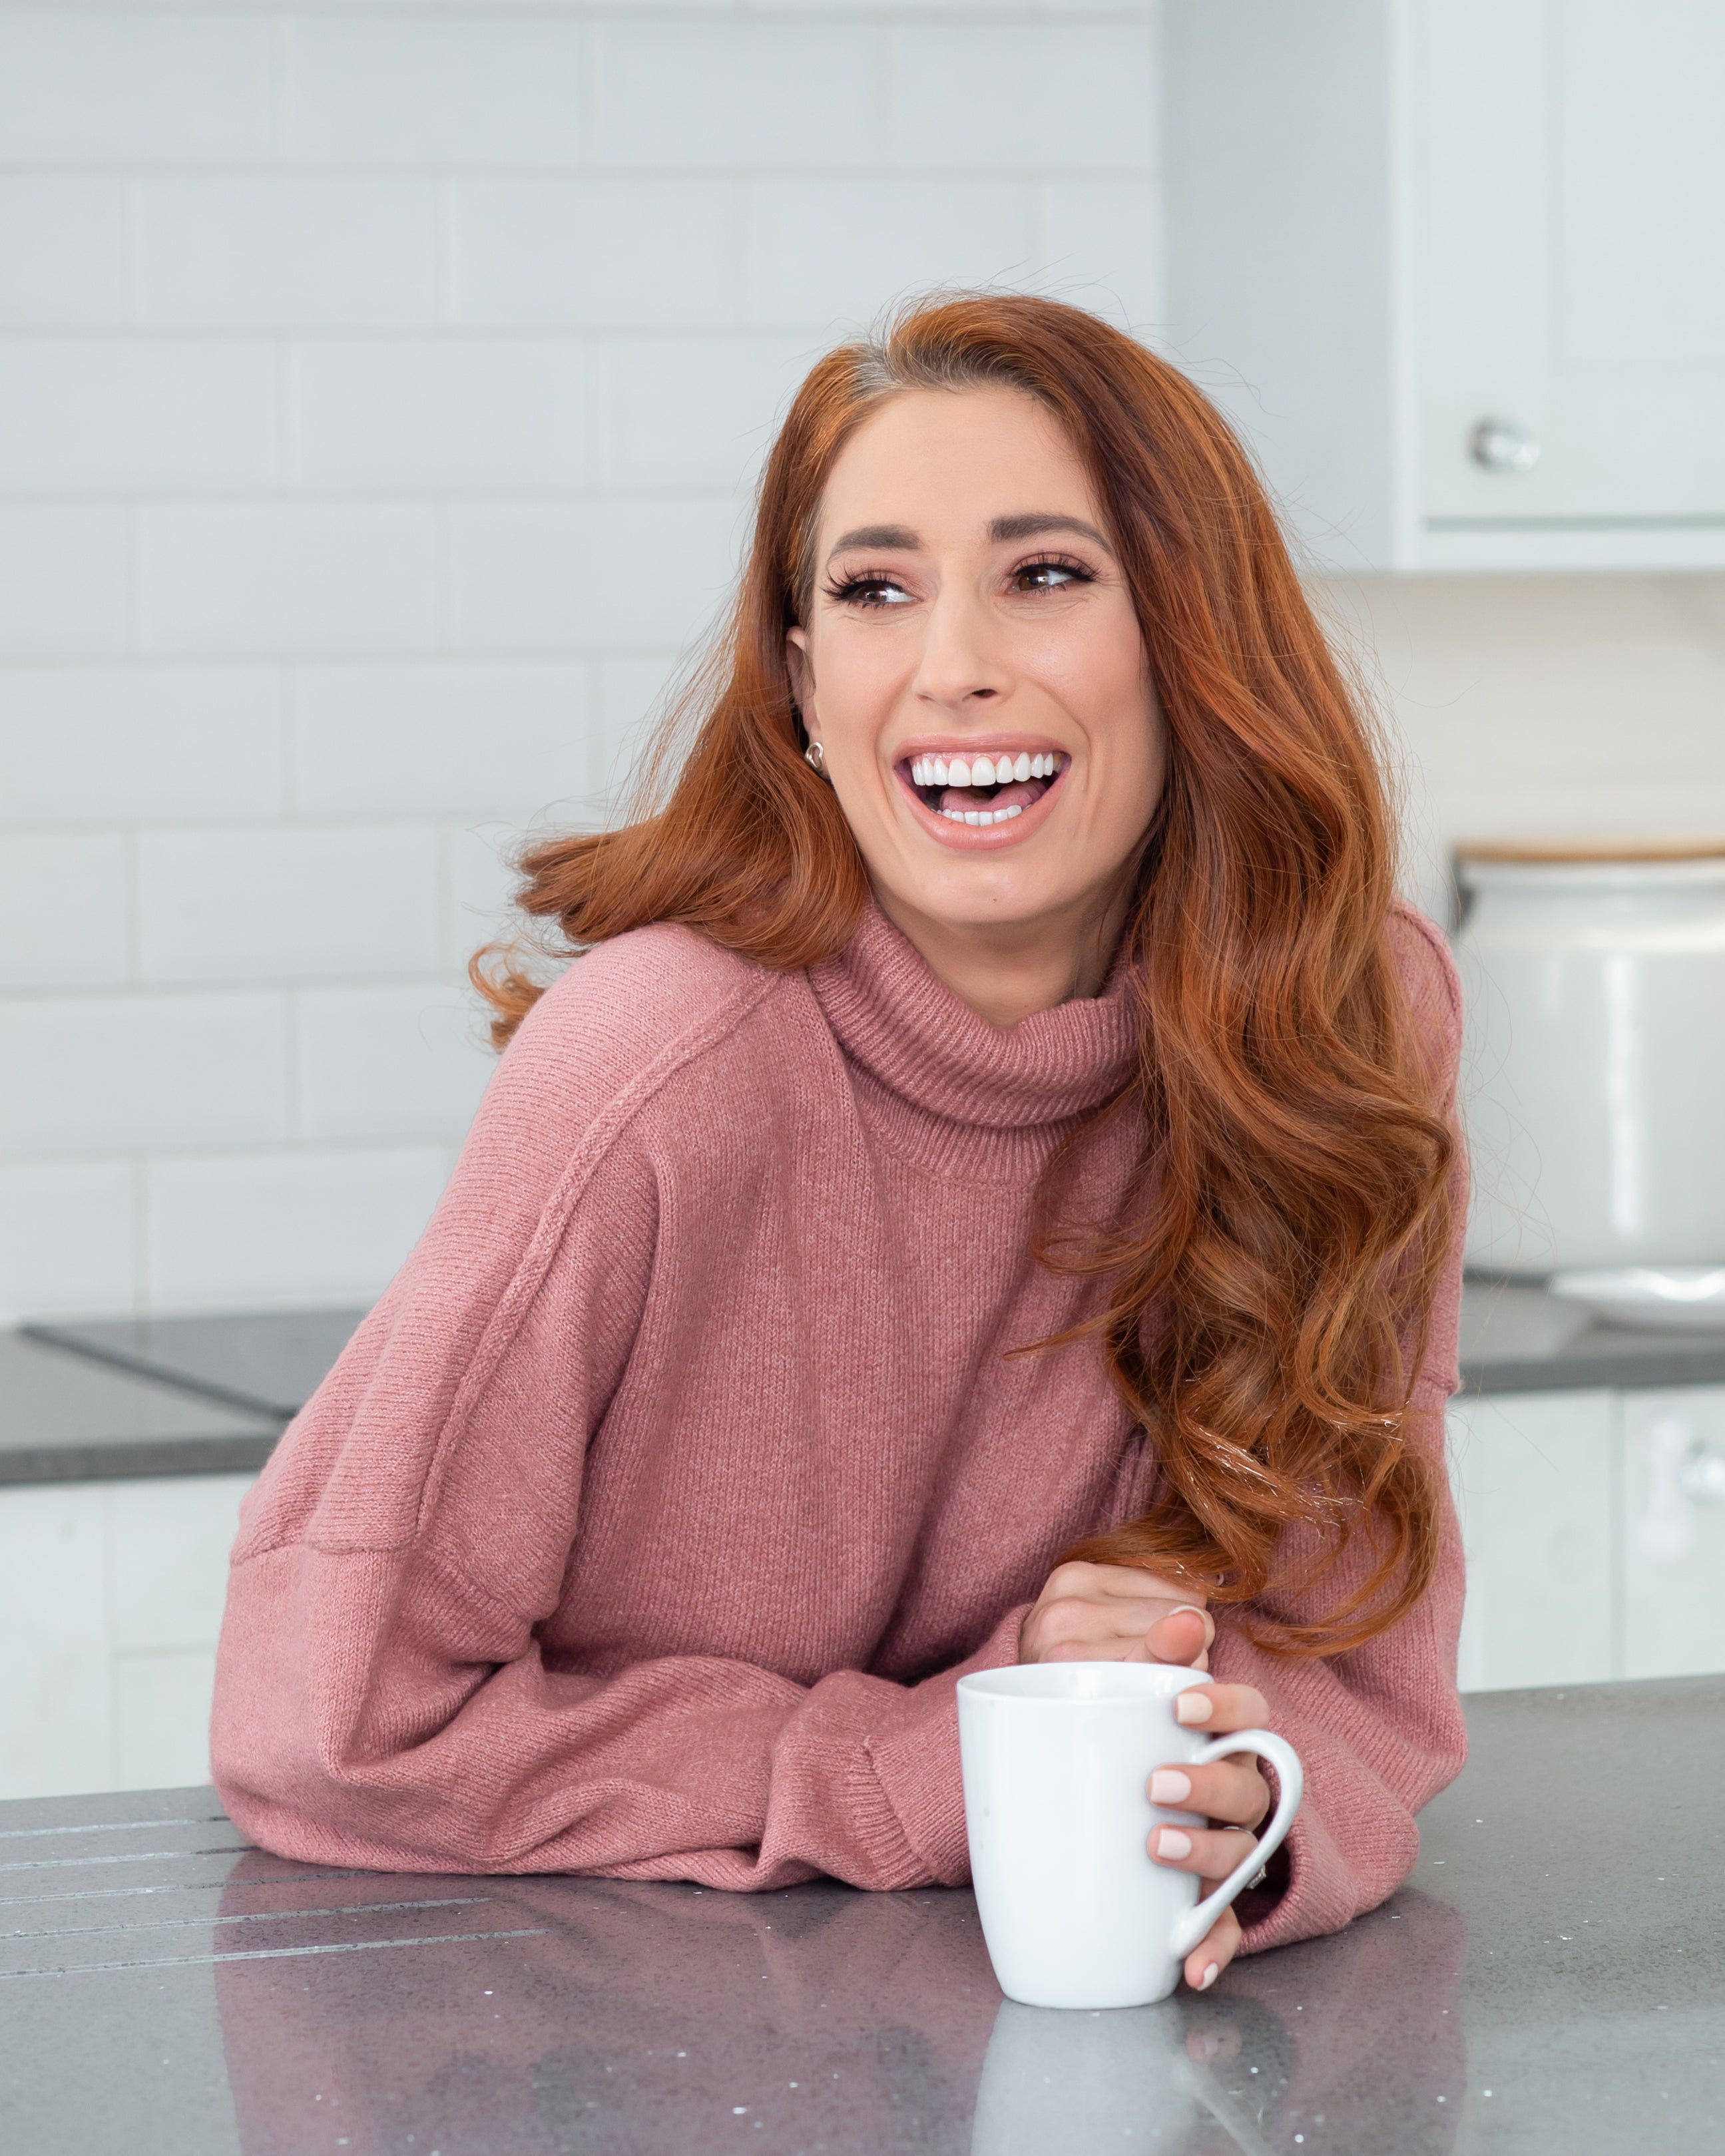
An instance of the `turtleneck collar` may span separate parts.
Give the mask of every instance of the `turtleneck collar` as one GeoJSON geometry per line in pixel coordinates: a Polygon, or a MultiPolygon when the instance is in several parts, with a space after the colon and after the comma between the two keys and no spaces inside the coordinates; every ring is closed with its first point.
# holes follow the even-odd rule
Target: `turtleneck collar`
{"type": "Polygon", "coordinates": [[[961,1124],[1023,1131],[1065,1121],[1100,1106],[1121,1091],[1135,1067],[1137,1020],[1117,963],[1100,997],[1074,1000],[1028,1017],[1009,1029],[997,1028],[979,1016],[932,973],[915,947],[870,899],[851,942],[838,955],[810,968],[808,978],[828,1023],[845,1055],[884,1088],[926,1112],[961,1124]]]}

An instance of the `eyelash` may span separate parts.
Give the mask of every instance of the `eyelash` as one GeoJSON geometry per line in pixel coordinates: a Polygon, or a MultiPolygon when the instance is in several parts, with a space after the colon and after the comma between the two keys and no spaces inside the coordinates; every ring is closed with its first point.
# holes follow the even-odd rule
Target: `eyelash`
{"type": "MultiPolygon", "coordinates": [[[[825,596],[835,604],[861,603],[880,605],[880,601],[867,601],[863,595],[882,586],[901,588],[899,579],[889,572],[880,571],[862,573],[824,585],[825,596]]],[[[1042,570],[1058,570],[1076,584],[1094,583],[1094,573],[1078,561],[1055,555],[1044,555],[1020,562],[1011,571],[1009,581],[1042,570]]]]}

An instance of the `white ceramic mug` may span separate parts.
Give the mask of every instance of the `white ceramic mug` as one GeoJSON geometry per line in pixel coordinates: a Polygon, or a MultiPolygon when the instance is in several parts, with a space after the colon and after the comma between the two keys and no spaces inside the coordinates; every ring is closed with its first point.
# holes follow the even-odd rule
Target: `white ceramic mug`
{"type": "Polygon", "coordinates": [[[963,1785],[972,1871],[981,1924],[998,1981],[1009,1998],[1029,2005],[1091,2010],[1149,2005],[1174,1990],[1183,1959],[1285,1838],[1300,1804],[1304,1780],[1299,1757],[1284,1740],[1262,1729],[1213,1737],[1175,1722],[1173,1697],[1211,1680],[1187,1666],[1117,1662],[1059,1662],[976,1672],[957,1685],[963,1785]],[[1280,1780],[1280,1799],[1254,1851],[1200,1903],[1196,1876],[1153,1862],[1147,1837],[1159,1825],[1204,1825],[1203,1816],[1151,1804],[1147,1779],[1158,1765],[1199,1765],[1240,1752],[1269,1760],[1280,1780]]]}

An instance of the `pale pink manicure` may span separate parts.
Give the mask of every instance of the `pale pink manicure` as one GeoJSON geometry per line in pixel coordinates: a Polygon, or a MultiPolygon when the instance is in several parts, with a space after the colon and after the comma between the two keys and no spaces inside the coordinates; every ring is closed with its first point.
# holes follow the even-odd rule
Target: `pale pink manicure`
{"type": "Polygon", "coordinates": [[[1190,1855],[1193,1846],[1191,1836],[1178,1828],[1165,1828],[1159,1830],[1158,1840],[1158,1854],[1167,1858],[1181,1858],[1190,1855]]]}
{"type": "Polygon", "coordinates": [[[1199,1686],[1183,1691],[1176,1697],[1175,1711],[1177,1722],[1186,1725],[1207,1722],[1213,1717],[1213,1702],[1206,1687],[1199,1686]]]}
{"type": "Polygon", "coordinates": [[[1153,1773],[1150,1781],[1150,1795],[1153,1802],[1170,1806],[1183,1805],[1190,1796],[1192,1787],[1189,1776],[1175,1768],[1160,1768],[1153,1773]]]}
{"type": "Polygon", "coordinates": [[[1198,1988],[1200,1991],[1209,1989],[1219,1974],[1219,1966],[1213,1962],[1206,1967],[1198,1988]]]}

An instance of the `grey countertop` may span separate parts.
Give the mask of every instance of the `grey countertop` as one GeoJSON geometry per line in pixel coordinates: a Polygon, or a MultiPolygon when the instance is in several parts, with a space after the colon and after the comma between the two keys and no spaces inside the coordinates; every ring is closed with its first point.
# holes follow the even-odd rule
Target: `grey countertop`
{"type": "Polygon", "coordinates": [[[257,1469],[265,1461],[280,1433],[280,1423],[58,1351],[16,1333],[0,1332],[0,1485],[257,1469]]]}
{"type": "Polygon", "coordinates": [[[345,2148],[357,2156],[680,2156],[731,2148],[793,2156],[1086,2156],[1111,2148],[1171,2156],[1444,2156],[1522,2151],[1578,2156],[1720,2145],[1725,2084],[1725,1678],[1474,1697],[1471,1765],[1422,1817],[1423,1852],[1410,1884],[1341,1934],[1238,1964],[1210,1994],[1121,2014],[1051,2014],[1004,2004],[993,1983],[968,1892],[864,1895],[828,1883],[752,1897],[637,1882],[389,1875],[298,1866],[246,1848],[207,1789],[0,1804],[0,2108],[8,2144],[32,2156],[290,2156],[345,2148]]]}
{"type": "Polygon", "coordinates": [[[1464,1289],[1461,1341],[1462,1390],[1474,1394],[1594,1388],[1626,1389],[1725,1383],[1725,1330],[1687,1332],[1628,1329],[1593,1321],[1576,1306],[1554,1299],[1536,1286],[1470,1281],[1464,1289]]]}
{"type": "MultiPolygon", "coordinates": [[[[359,1308],[188,1317],[53,1322],[0,1336],[0,1482],[205,1471],[261,1466],[279,1430],[309,1396],[364,1314],[359,1308]]],[[[1462,1310],[1462,1389],[1472,1394],[1725,1383],[1725,1335],[1636,1332],[1589,1322],[1585,1315],[1531,1286],[1469,1283],[1462,1310]]]]}

